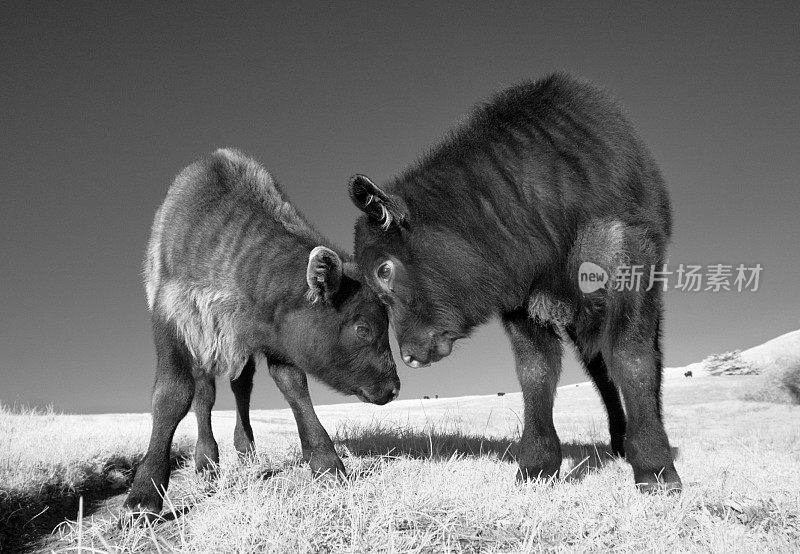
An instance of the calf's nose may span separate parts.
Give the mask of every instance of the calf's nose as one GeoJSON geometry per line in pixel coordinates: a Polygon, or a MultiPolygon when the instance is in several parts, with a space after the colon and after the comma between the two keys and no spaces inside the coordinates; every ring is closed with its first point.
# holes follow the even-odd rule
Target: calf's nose
{"type": "Polygon", "coordinates": [[[439,358],[443,358],[447,356],[451,353],[453,345],[453,340],[448,338],[440,338],[436,344],[436,352],[439,358]]]}
{"type": "Polygon", "coordinates": [[[383,405],[397,398],[400,391],[400,387],[399,383],[385,387],[377,386],[369,388],[364,386],[360,390],[360,399],[363,401],[379,405],[383,405]]]}
{"type": "Polygon", "coordinates": [[[426,351],[417,351],[417,349],[407,348],[401,347],[401,353],[403,361],[408,367],[417,368],[424,367],[430,365],[430,353],[426,351]]]}
{"type": "Polygon", "coordinates": [[[404,355],[403,358],[405,364],[410,367],[415,369],[418,368],[429,366],[430,362],[425,361],[425,362],[421,361],[410,355],[404,355]]]}

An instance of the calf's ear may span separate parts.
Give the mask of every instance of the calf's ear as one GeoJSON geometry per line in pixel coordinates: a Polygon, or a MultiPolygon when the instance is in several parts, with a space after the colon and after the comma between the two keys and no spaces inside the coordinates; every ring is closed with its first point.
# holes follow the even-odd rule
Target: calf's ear
{"type": "Polygon", "coordinates": [[[336,252],[323,246],[317,246],[310,252],[306,276],[309,289],[306,296],[313,304],[320,300],[324,303],[329,303],[339,287],[343,273],[342,261],[336,252]]]}
{"type": "Polygon", "coordinates": [[[389,194],[382,190],[367,177],[359,173],[350,178],[348,186],[350,198],[357,207],[379,223],[384,230],[409,226],[409,219],[408,208],[402,199],[395,195],[389,194]]]}

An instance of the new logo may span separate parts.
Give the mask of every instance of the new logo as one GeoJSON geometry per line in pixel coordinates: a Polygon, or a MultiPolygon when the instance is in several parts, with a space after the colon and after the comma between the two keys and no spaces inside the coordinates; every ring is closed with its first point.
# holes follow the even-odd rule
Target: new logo
{"type": "Polygon", "coordinates": [[[606,286],[609,280],[609,275],[603,268],[598,265],[591,262],[584,262],[579,266],[578,279],[579,288],[584,294],[588,294],[606,286]]]}

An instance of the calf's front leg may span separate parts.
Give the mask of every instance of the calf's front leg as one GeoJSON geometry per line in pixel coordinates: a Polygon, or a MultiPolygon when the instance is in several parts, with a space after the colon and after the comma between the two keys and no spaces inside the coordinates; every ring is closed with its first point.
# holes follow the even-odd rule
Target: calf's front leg
{"type": "Polygon", "coordinates": [[[162,495],[167,488],[170,475],[170,453],[173,436],[178,425],[189,410],[194,393],[194,381],[191,370],[191,359],[183,343],[178,339],[173,325],[156,319],[153,325],[154,340],[157,356],[157,366],[155,383],[152,399],[152,431],[149,446],[144,459],[138,468],[129,494],[123,507],[131,514],[145,514],[149,517],[159,514],[163,506],[162,495]]]}
{"type": "Polygon", "coordinates": [[[560,338],[552,327],[534,322],[523,308],[503,315],[504,327],[510,339],[515,358],[517,375],[522,389],[524,404],[524,425],[518,455],[519,466],[518,481],[531,479],[557,477],[562,461],[560,442],[553,423],[553,403],[561,368],[562,351],[560,338]]]}
{"type": "Polygon", "coordinates": [[[251,356],[248,360],[239,376],[235,379],[231,381],[231,388],[235,397],[236,407],[236,421],[234,433],[234,445],[237,452],[240,456],[246,456],[254,452],[255,448],[254,437],[249,416],[251,394],[253,387],[253,381],[256,367],[254,359],[251,356]]]}
{"type": "Polygon", "coordinates": [[[346,472],[342,462],[336,453],[331,439],[318,419],[313,407],[308,390],[306,374],[295,366],[271,364],[269,370],[272,377],[292,409],[297,424],[304,460],[308,462],[312,470],[316,474],[330,473],[345,476],[346,472]]]}
{"type": "Polygon", "coordinates": [[[212,409],[215,402],[216,390],[215,377],[205,370],[198,368],[195,372],[195,394],[193,403],[198,427],[198,436],[195,448],[195,468],[198,473],[214,470],[219,462],[219,452],[217,443],[213,435],[211,420],[212,409]]]}

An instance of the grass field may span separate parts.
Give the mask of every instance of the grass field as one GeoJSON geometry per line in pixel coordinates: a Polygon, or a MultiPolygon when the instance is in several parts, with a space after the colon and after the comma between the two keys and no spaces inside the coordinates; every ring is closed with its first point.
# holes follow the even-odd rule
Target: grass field
{"type": "MultiPolygon", "coordinates": [[[[561,388],[556,403],[556,424],[566,456],[558,482],[516,485],[513,459],[522,408],[520,395],[397,401],[385,407],[355,404],[318,407],[319,418],[333,435],[351,477],[343,483],[329,478],[312,479],[308,468],[301,463],[295,425],[289,410],[255,411],[252,418],[259,454],[242,464],[232,451],[233,413],[216,412],[212,423],[223,451],[219,477],[210,481],[187,468],[195,423],[190,416],[179,428],[174,455],[176,467],[168,497],[165,522],[119,530],[116,516],[133,468],[145,450],[150,424],[148,414],[81,416],[36,412],[0,411],[0,535],[6,549],[101,552],[191,552],[466,551],[710,551],[717,552],[798,551],[800,543],[800,407],[791,404],[742,400],[764,385],[762,375],[710,376],[699,363],[686,368],[666,370],[664,393],[665,420],[685,489],[681,495],[640,495],[635,490],[630,466],[608,456],[605,414],[595,392],[588,383],[561,388]],[[78,518],[78,497],[83,495],[82,517],[78,518]]],[[[743,353],[743,357],[760,364],[795,363],[800,355],[800,333],[793,333],[743,353]]]]}

